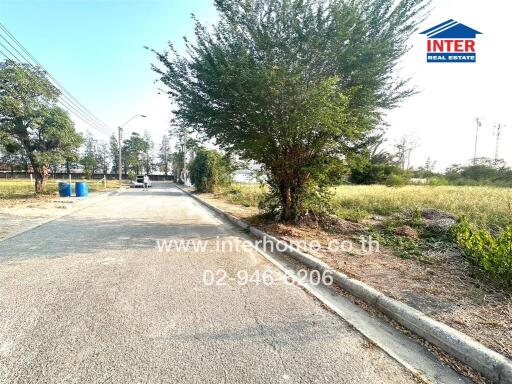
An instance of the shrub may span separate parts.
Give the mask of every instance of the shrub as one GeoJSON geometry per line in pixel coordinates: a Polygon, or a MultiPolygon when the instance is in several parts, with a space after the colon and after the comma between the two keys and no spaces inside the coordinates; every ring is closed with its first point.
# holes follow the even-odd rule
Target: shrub
{"type": "Polygon", "coordinates": [[[399,175],[391,174],[386,180],[386,185],[390,187],[395,186],[404,186],[408,184],[408,180],[406,177],[399,175]]]}
{"type": "Polygon", "coordinates": [[[200,148],[197,152],[195,157],[190,165],[190,178],[195,187],[198,192],[213,192],[216,187],[222,185],[229,184],[232,167],[230,160],[227,156],[223,156],[217,151],[200,148]]]}
{"type": "Polygon", "coordinates": [[[486,272],[496,283],[503,285],[508,288],[512,288],[512,224],[499,234],[494,236],[489,230],[482,229],[478,230],[471,226],[467,220],[464,219],[452,227],[452,233],[457,243],[464,251],[467,256],[470,263],[486,272]]]}
{"type": "Polygon", "coordinates": [[[378,164],[366,164],[358,169],[356,168],[351,170],[351,173],[349,177],[349,182],[356,184],[370,184],[385,183],[386,181],[391,175],[400,173],[401,171],[399,167],[395,165],[391,164],[383,163],[378,164]]]}
{"type": "Polygon", "coordinates": [[[449,184],[447,179],[443,177],[433,177],[429,179],[428,180],[428,185],[433,186],[445,186],[449,184]]]}

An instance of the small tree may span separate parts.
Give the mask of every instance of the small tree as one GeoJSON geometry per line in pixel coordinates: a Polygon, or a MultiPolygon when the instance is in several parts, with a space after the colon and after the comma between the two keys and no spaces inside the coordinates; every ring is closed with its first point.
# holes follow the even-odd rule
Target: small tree
{"type": "Polygon", "coordinates": [[[195,151],[199,149],[199,144],[196,139],[189,137],[189,130],[183,126],[177,126],[170,129],[170,134],[175,136],[177,138],[176,149],[171,158],[173,170],[173,174],[175,175],[175,180],[179,183],[185,183],[187,176],[187,162],[192,158],[195,151]]]}
{"type": "Polygon", "coordinates": [[[196,153],[196,155],[190,164],[190,178],[195,187],[198,192],[213,192],[217,186],[229,183],[232,170],[231,162],[228,156],[222,156],[219,152],[203,148],[199,148],[196,153]]]}
{"type": "Polygon", "coordinates": [[[97,169],[99,165],[99,162],[97,154],[97,141],[90,132],[87,132],[85,139],[85,146],[83,155],[80,160],[80,164],[84,167],[84,172],[86,177],[90,178],[95,174],[97,169]]]}
{"type": "Polygon", "coordinates": [[[43,192],[48,178],[50,164],[62,162],[80,146],[83,140],[80,134],[75,131],[74,125],[67,113],[56,105],[60,93],[47,78],[43,70],[34,68],[27,64],[20,64],[8,60],[0,63],[0,136],[20,146],[28,158],[34,172],[36,193],[43,192]]]}
{"type": "Polygon", "coordinates": [[[170,145],[169,138],[167,135],[163,135],[158,154],[159,162],[158,164],[159,166],[160,171],[164,173],[166,179],[169,173],[169,167],[171,160],[171,150],[170,145]]]}
{"type": "Polygon", "coordinates": [[[112,172],[117,174],[119,171],[118,166],[119,168],[119,144],[117,139],[115,135],[111,135],[109,143],[110,157],[112,161],[112,172]]]}
{"type": "Polygon", "coordinates": [[[196,43],[188,43],[188,57],[180,57],[171,44],[169,53],[156,53],[162,67],[154,67],[162,82],[168,86],[175,105],[176,125],[191,127],[203,135],[214,140],[223,149],[237,153],[244,159],[262,164],[273,196],[278,199],[281,219],[290,220],[307,211],[309,203],[321,194],[332,170],[339,169],[361,149],[382,120],[382,113],[413,92],[396,75],[397,62],[407,50],[407,38],[415,31],[428,0],[401,0],[394,2],[379,0],[346,1],[342,0],[255,0],[251,1],[215,0],[220,20],[211,33],[197,21],[195,31],[196,43]]]}
{"type": "Polygon", "coordinates": [[[183,153],[178,147],[176,152],[172,153],[171,159],[172,163],[173,174],[176,182],[180,183],[181,181],[180,177],[184,168],[184,151],[183,153]]]}
{"type": "Polygon", "coordinates": [[[149,131],[145,131],[143,136],[143,140],[147,143],[147,146],[145,151],[143,154],[144,169],[146,174],[150,175],[154,167],[154,161],[153,157],[154,143],[150,134],[149,131]]]}
{"type": "Polygon", "coordinates": [[[100,141],[97,146],[96,149],[96,157],[98,161],[98,167],[101,173],[106,174],[109,172],[110,159],[109,146],[104,141],[100,141]]]}

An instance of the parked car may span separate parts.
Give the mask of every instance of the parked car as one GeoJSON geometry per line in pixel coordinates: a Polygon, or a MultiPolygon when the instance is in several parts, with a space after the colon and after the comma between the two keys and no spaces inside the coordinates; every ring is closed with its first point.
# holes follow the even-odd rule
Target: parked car
{"type": "MultiPolygon", "coordinates": [[[[134,179],[131,183],[131,187],[134,188],[143,188],[144,186],[144,175],[137,175],[135,181],[134,179]]],[[[148,176],[148,187],[152,187],[152,183],[148,176]]]]}

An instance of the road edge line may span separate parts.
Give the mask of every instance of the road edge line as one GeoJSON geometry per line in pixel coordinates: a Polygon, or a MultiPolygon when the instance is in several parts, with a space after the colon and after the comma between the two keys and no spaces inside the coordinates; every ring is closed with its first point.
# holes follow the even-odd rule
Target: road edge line
{"type": "Polygon", "coordinates": [[[313,256],[295,249],[285,242],[278,239],[221,210],[179,186],[174,184],[179,189],[213,211],[260,239],[268,239],[279,247],[279,251],[302,263],[310,268],[323,272],[331,272],[336,284],[354,296],[364,301],[400,324],[405,328],[436,346],[445,352],[474,369],[493,382],[499,384],[512,384],[512,361],[482,344],[469,336],[447,325],[436,320],[400,301],[393,299],[364,283],[358,280],[350,278],[346,275],[333,269],[329,265],[313,256]]]}

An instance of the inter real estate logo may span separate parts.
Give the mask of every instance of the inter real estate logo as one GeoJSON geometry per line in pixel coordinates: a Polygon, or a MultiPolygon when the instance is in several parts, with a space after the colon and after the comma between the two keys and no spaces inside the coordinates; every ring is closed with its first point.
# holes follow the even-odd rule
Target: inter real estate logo
{"type": "Polygon", "coordinates": [[[452,19],[419,33],[427,35],[427,62],[444,62],[448,63],[465,62],[476,62],[476,53],[475,49],[476,35],[481,33],[471,28],[452,19]]]}

